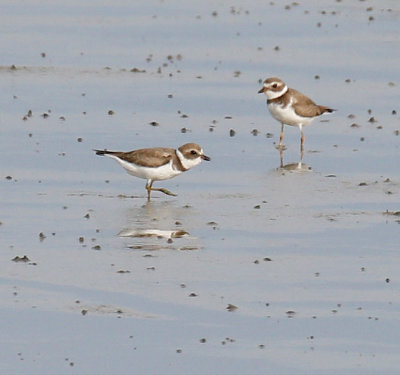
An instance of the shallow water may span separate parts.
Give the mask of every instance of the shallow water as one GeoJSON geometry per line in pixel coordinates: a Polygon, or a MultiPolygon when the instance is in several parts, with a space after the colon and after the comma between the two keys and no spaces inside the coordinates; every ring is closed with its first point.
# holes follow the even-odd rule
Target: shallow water
{"type": "Polygon", "coordinates": [[[398,168],[400,119],[398,62],[400,57],[398,25],[400,10],[396,1],[303,1],[286,9],[286,3],[264,4],[160,1],[143,2],[70,2],[64,5],[34,0],[21,5],[5,1],[0,17],[2,59],[1,74],[0,152],[1,164],[0,262],[1,324],[0,369],[2,373],[108,373],[133,371],[144,374],[208,373],[343,374],[397,374],[400,330],[398,274],[400,173],[398,168]],[[190,141],[198,142],[213,159],[174,179],[154,184],[178,193],[176,198],[154,193],[154,200],[147,204],[143,180],[130,177],[114,161],[96,156],[92,148],[129,149],[156,146],[175,147],[190,141]],[[307,127],[304,160],[299,164],[299,130],[287,127],[285,134],[287,149],[281,158],[275,147],[281,126],[267,112],[264,96],[257,95],[261,79],[276,75],[314,99],[338,110],[307,127]]]}

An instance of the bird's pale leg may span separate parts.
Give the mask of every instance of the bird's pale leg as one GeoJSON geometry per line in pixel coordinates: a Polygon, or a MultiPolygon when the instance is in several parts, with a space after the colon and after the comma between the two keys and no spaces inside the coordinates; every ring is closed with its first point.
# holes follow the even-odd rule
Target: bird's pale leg
{"type": "Polygon", "coordinates": [[[284,136],[284,125],[285,124],[281,123],[281,131],[280,136],[279,147],[282,148],[282,144],[284,136]]]}
{"type": "Polygon", "coordinates": [[[286,150],[286,147],[281,143],[283,143],[284,135],[284,123],[281,123],[281,129],[279,145],[277,146],[275,146],[275,148],[281,151],[284,150],[286,150]]]}
{"type": "Polygon", "coordinates": [[[152,187],[153,182],[150,178],[149,181],[148,179],[145,187],[147,191],[148,196],[147,197],[149,202],[150,200],[150,198],[152,187]]]}
{"type": "Polygon", "coordinates": [[[168,190],[164,188],[152,188],[150,189],[154,191],[158,191],[162,192],[167,195],[173,196],[177,196],[177,195],[168,190]]]}
{"type": "Polygon", "coordinates": [[[174,196],[176,196],[177,195],[164,188],[154,188],[152,187],[153,181],[149,179],[146,185],[146,189],[148,193],[148,201],[150,201],[150,197],[151,191],[159,191],[167,195],[174,196]]]}

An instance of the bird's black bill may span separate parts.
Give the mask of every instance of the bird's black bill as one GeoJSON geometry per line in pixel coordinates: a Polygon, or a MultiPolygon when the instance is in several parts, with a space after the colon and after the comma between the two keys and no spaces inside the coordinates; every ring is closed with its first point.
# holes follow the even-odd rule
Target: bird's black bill
{"type": "Polygon", "coordinates": [[[263,87],[258,91],[259,95],[260,93],[264,93],[265,91],[265,87],[263,87]]]}
{"type": "Polygon", "coordinates": [[[211,159],[211,158],[205,155],[201,155],[201,158],[206,161],[210,161],[211,159]]]}

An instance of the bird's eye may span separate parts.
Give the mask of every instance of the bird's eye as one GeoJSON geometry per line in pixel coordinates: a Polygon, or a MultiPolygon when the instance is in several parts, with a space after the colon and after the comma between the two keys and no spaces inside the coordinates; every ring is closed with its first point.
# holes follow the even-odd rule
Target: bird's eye
{"type": "Polygon", "coordinates": [[[275,83],[271,86],[274,88],[277,88],[278,84],[277,86],[277,83],[275,83]]]}
{"type": "Polygon", "coordinates": [[[192,150],[191,153],[193,155],[197,155],[197,152],[194,150],[192,150]]]}

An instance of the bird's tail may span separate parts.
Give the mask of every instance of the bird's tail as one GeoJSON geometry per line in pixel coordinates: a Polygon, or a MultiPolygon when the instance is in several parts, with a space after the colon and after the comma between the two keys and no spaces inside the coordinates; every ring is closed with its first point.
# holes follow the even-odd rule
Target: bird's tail
{"type": "Polygon", "coordinates": [[[111,154],[115,153],[113,151],[101,150],[94,149],[93,151],[97,154],[96,155],[104,156],[105,155],[111,154]]]}
{"type": "Polygon", "coordinates": [[[321,110],[322,108],[322,113],[328,112],[331,113],[335,111],[336,111],[336,109],[328,108],[330,107],[320,106],[322,107],[321,110]]]}

